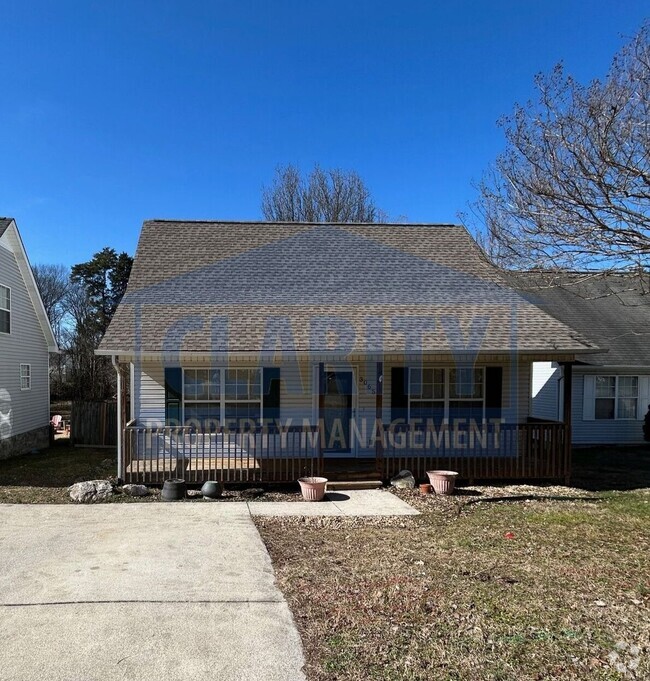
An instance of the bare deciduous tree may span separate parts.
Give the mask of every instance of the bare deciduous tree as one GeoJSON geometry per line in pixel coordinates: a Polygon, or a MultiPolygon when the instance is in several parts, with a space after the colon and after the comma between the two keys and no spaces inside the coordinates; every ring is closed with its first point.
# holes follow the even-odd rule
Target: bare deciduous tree
{"type": "Polygon", "coordinates": [[[35,280],[49,320],[58,342],[61,340],[61,325],[66,313],[66,298],[70,287],[69,270],[64,265],[46,264],[37,264],[32,267],[35,280]]]}
{"type": "Polygon", "coordinates": [[[289,222],[372,223],[386,222],[386,215],[375,206],[369,191],[364,182],[356,172],[337,169],[325,170],[316,165],[307,178],[303,178],[296,167],[290,165],[277,169],[275,179],[272,186],[263,190],[262,203],[262,212],[265,219],[270,221],[289,222]]]}
{"type": "Polygon", "coordinates": [[[506,149],[479,186],[480,198],[474,209],[486,227],[483,242],[489,255],[499,264],[507,267],[604,272],[637,271],[641,282],[647,277],[650,261],[650,26],[646,23],[637,34],[616,56],[605,80],[581,85],[558,65],[550,75],[536,77],[538,101],[515,107],[514,114],[501,120],[507,139],[506,149]]]}

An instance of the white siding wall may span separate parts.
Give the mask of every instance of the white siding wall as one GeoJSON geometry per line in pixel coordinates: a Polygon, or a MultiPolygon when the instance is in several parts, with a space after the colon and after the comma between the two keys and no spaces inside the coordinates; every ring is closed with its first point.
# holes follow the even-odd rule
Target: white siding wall
{"type": "Polygon", "coordinates": [[[48,374],[49,358],[47,344],[17,263],[14,254],[0,243],[0,284],[11,288],[11,331],[9,335],[0,333],[0,438],[6,438],[47,426],[49,422],[49,391],[48,374]],[[31,364],[31,390],[22,391],[20,387],[20,363],[31,364]]]}
{"type": "Polygon", "coordinates": [[[561,370],[556,362],[534,362],[532,370],[532,416],[540,419],[559,420],[559,382],[561,375],[561,370]]]}
{"type": "Polygon", "coordinates": [[[579,371],[574,370],[572,400],[572,443],[577,444],[627,444],[640,443],[644,442],[642,429],[643,421],[643,415],[650,401],[650,397],[647,393],[647,387],[650,382],[650,376],[644,376],[640,382],[646,388],[642,387],[639,399],[639,411],[635,420],[600,420],[585,418],[585,412],[590,413],[590,409],[585,410],[585,376],[601,375],[639,375],[639,371],[629,370],[625,371],[599,370],[579,371]]]}

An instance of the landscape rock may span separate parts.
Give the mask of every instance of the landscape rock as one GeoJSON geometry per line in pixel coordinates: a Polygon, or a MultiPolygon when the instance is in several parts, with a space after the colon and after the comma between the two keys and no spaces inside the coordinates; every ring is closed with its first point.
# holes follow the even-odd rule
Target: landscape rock
{"type": "Polygon", "coordinates": [[[412,473],[408,470],[401,470],[398,474],[391,479],[391,485],[397,488],[414,489],[415,485],[415,479],[412,473]]]}
{"type": "Polygon", "coordinates": [[[76,483],[69,487],[68,490],[70,497],[73,501],[81,503],[94,503],[104,501],[110,498],[113,494],[113,486],[109,480],[94,480],[76,483]]]}
{"type": "Polygon", "coordinates": [[[260,488],[248,488],[241,491],[241,497],[246,498],[257,498],[264,495],[264,490],[260,488]]]}
{"type": "Polygon", "coordinates": [[[149,489],[145,485],[139,484],[125,484],[122,488],[123,493],[129,496],[136,497],[141,497],[149,495],[149,489]]]}

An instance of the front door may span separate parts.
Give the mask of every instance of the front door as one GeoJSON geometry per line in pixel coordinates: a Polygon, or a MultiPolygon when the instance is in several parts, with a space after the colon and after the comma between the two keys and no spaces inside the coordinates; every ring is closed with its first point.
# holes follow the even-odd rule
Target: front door
{"type": "Polygon", "coordinates": [[[354,417],[354,375],[352,369],[338,369],[324,372],[324,384],[322,394],[320,417],[324,425],[324,451],[328,456],[345,455],[349,456],[354,455],[354,444],[352,440],[352,421],[354,417]]]}

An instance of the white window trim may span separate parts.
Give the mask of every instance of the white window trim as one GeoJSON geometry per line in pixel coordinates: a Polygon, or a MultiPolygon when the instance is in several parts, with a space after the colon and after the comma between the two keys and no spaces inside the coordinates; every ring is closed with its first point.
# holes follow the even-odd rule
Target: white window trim
{"type": "Polygon", "coordinates": [[[211,400],[207,399],[199,400],[186,400],[190,404],[219,404],[219,422],[223,427],[225,424],[225,418],[226,402],[243,402],[250,403],[259,401],[260,407],[260,417],[263,418],[264,408],[264,399],[263,390],[264,384],[263,367],[250,366],[224,367],[189,366],[187,367],[182,367],[181,406],[181,421],[184,425],[186,421],[185,412],[186,401],[185,394],[185,377],[186,371],[209,370],[219,371],[220,377],[219,376],[220,395],[218,400],[211,400]],[[225,388],[225,372],[228,370],[248,370],[259,371],[260,375],[260,395],[259,400],[250,400],[226,399],[225,388]]]}
{"type": "Polygon", "coordinates": [[[408,423],[411,423],[411,402],[434,401],[442,401],[438,399],[411,398],[411,389],[412,381],[411,372],[416,370],[425,369],[442,369],[444,373],[444,409],[443,424],[449,425],[450,402],[455,401],[482,402],[482,421],[486,422],[486,367],[474,367],[474,369],[481,369],[483,378],[483,395],[481,399],[475,398],[450,398],[450,372],[454,367],[442,367],[438,365],[423,365],[420,367],[408,367],[408,423]]]}
{"type": "Polygon", "coordinates": [[[20,387],[21,391],[27,391],[31,390],[32,383],[31,364],[25,363],[21,363],[19,369],[20,387]],[[26,379],[28,384],[27,387],[23,387],[23,379],[26,379]],[[27,368],[26,374],[23,374],[23,368],[27,368]]]}
{"type": "Polygon", "coordinates": [[[11,310],[12,300],[12,291],[11,287],[7,286],[4,284],[0,284],[4,288],[8,290],[9,294],[9,308],[0,307],[0,311],[5,311],[9,313],[9,332],[1,331],[0,330],[0,334],[5,335],[10,335],[12,326],[11,320],[12,316],[11,310]]]}
{"type": "Polygon", "coordinates": [[[640,394],[640,387],[641,381],[640,376],[636,375],[612,374],[597,374],[594,379],[594,420],[603,422],[620,421],[635,421],[639,420],[637,415],[639,406],[640,394]],[[619,398],[619,378],[637,378],[637,392],[636,397],[630,398],[619,398]],[[615,378],[615,392],[614,397],[597,397],[596,392],[597,378],[615,378]],[[614,418],[610,419],[602,418],[597,418],[596,413],[596,401],[600,399],[614,399],[614,418]],[[619,399],[636,399],[636,408],[634,417],[618,417],[618,405],[619,399]]]}

